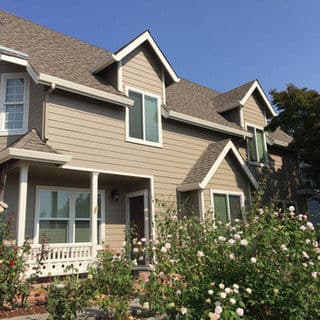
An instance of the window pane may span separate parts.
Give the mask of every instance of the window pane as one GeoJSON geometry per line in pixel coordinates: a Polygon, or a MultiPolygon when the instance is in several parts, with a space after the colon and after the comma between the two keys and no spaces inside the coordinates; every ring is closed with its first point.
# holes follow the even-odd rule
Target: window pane
{"type": "Polygon", "coordinates": [[[76,218],[90,218],[90,193],[88,192],[76,192],[76,207],[75,214],[76,218]]]}
{"type": "Polygon", "coordinates": [[[227,206],[227,200],[226,195],[216,194],[214,194],[214,206],[215,220],[218,221],[222,221],[220,222],[226,223],[228,219],[227,206]]]}
{"type": "Polygon", "coordinates": [[[39,242],[46,241],[44,242],[51,243],[66,243],[67,241],[68,231],[67,233],[68,227],[68,221],[40,221],[39,226],[39,242]]]}
{"type": "Polygon", "coordinates": [[[159,137],[158,118],[158,114],[157,99],[152,97],[146,96],[145,97],[145,124],[146,136],[146,140],[154,142],[159,142],[159,137]]]}
{"type": "Polygon", "coordinates": [[[5,102],[20,102],[24,100],[23,93],[24,95],[24,79],[22,78],[18,78],[16,79],[7,79],[6,88],[6,93],[5,102]]]}
{"type": "Polygon", "coordinates": [[[257,161],[256,149],[255,140],[254,130],[253,128],[248,126],[248,131],[253,134],[253,138],[248,138],[248,154],[249,160],[253,161],[257,161]]]}
{"type": "Polygon", "coordinates": [[[5,103],[4,108],[4,113],[5,129],[21,129],[23,126],[23,104],[14,104],[6,105],[5,103]]]}
{"type": "Polygon", "coordinates": [[[76,221],[75,224],[75,242],[90,242],[90,221],[76,221]]]}
{"type": "Polygon", "coordinates": [[[229,199],[230,213],[231,220],[240,219],[242,219],[241,208],[241,203],[240,196],[229,195],[229,199]]]}
{"type": "Polygon", "coordinates": [[[130,91],[129,92],[129,98],[135,101],[133,106],[129,108],[129,136],[132,137],[136,138],[143,139],[143,129],[142,114],[143,116],[142,109],[142,95],[138,93],[130,91]]]}
{"type": "Polygon", "coordinates": [[[264,136],[263,131],[258,129],[256,130],[256,134],[257,144],[258,148],[259,162],[264,162],[266,157],[265,151],[264,136]]]}
{"type": "Polygon", "coordinates": [[[66,192],[58,191],[60,192],[52,191],[40,190],[40,218],[69,218],[69,194],[66,192]]]}

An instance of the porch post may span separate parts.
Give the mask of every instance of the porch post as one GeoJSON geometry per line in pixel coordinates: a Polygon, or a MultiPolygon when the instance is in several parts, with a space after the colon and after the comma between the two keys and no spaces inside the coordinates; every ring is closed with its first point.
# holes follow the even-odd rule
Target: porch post
{"type": "Polygon", "coordinates": [[[98,203],[98,172],[92,172],[91,175],[91,203],[90,207],[91,227],[91,232],[92,252],[94,258],[96,256],[97,246],[97,228],[98,224],[97,223],[98,203]]]}
{"type": "Polygon", "coordinates": [[[19,195],[18,202],[17,221],[17,225],[16,229],[17,231],[16,236],[16,240],[17,246],[22,246],[25,240],[25,232],[26,216],[27,198],[28,176],[29,166],[26,164],[21,164],[20,168],[19,181],[19,195]]]}

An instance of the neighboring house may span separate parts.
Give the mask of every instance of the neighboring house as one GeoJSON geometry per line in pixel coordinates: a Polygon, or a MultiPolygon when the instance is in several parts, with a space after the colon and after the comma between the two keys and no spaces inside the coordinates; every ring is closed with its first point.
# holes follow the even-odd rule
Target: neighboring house
{"type": "Polygon", "coordinates": [[[17,244],[22,245],[26,238],[31,240],[34,261],[44,238],[51,246],[42,275],[62,274],[65,266],[70,263],[83,272],[104,244],[118,249],[125,239],[125,231],[136,224],[139,235],[148,239],[155,234],[156,198],[161,202],[184,204],[201,218],[209,214],[222,221],[239,217],[250,204],[252,192],[261,188],[265,199],[279,202],[284,206],[299,202],[296,192],[298,182],[298,169],[295,154],[286,149],[292,139],[280,130],[270,133],[263,132],[268,119],[274,117],[275,113],[259,82],[255,80],[224,93],[218,92],[179,77],[148,31],[143,33],[113,53],[48,29],[0,10],[0,109],[0,143],[2,150],[0,154],[2,195],[9,206],[9,212],[16,216],[17,244]]]}

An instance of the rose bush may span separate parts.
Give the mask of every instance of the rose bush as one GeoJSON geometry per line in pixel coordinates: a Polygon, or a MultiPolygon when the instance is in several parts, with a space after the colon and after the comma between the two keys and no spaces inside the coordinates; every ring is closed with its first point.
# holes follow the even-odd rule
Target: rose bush
{"type": "Polygon", "coordinates": [[[12,220],[7,217],[6,212],[7,206],[4,202],[0,202],[0,309],[8,308],[12,308],[25,305],[25,304],[30,293],[31,285],[31,280],[23,279],[23,273],[26,268],[26,257],[29,252],[29,246],[26,242],[21,248],[16,247],[12,230],[12,220]]]}
{"type": "MultiPolygon", "coordinates": [[[[150,265],[151,272],[149,281],[141,284],[144,290],[140,297],[142,303],[147,303],[146,315],[166,314],[171,319],[320,319],[320,251],[313,225],[307,220],[307,216],[295,214],[292,207],[289,212],[280,214],[272,208],[254,209],[246,215],[246,223],[238,220],[231,223],[223,224],[218,221],[213,223],[212,219],[199,223],[196,218],[186,216],[178,218],[176,211],[169,210],[157,224],[158,238],[150,243],[149,255],[156,258],[150,265]]],[[[140,251],[141,246],[135,246],[140,251]]]]}

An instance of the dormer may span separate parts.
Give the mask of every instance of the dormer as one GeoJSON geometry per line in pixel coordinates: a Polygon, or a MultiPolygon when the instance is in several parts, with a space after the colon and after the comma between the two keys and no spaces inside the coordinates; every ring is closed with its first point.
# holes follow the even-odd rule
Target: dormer
{"type": "Polygon", "coordinates": [[[173,69],[165,56],[149,32],[150,31],[146,31],[117,51],[108,58],[95,67],[92,71],[99,76],[108,81],[121,92],[134,101],[134,105],[126,110],[126,141],[148,145],[162,147],[161,106],[166,104],[166,87],[171,84],[180,80],[173,69]]]}

